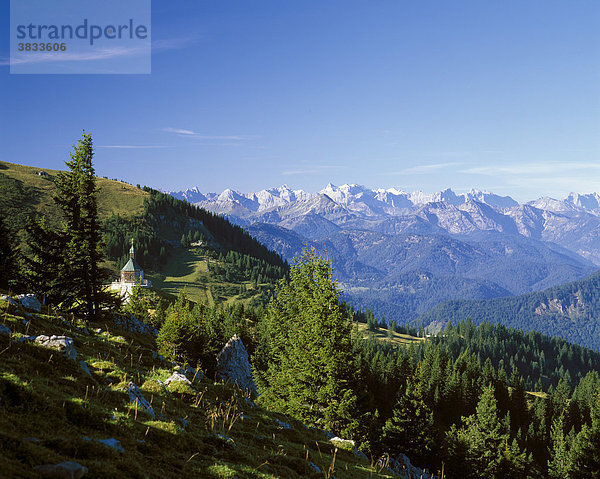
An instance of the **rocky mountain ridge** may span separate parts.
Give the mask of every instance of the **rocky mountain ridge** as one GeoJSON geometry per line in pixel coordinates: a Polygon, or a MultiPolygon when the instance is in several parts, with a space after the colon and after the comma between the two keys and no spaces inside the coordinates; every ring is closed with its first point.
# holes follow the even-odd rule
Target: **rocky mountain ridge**
{"type": "Polygon", "coordinates": [[[328,185],[318,193],[308,193],[285,186],[248,194],[227,190],[220,194],[202,194],[196,189],[170,194],[186,198],[207,209],[226,216],[233,222],[243,226],[256,238],[291,262],[308,245],[329,256],[347,299],[357,307],[370,307],[379,315],[384,314],[400,323],[412,320],[440,301],[455,299],[486,299],[525,293],[584,278],[600,265],[600,196],[595,193],[584,195],[573,193],[561,200],[545,198],[522,204],[509,197],[475,189],[459,195],[449,189],[430,194],[420,191],[409,193],[396,188],[369,189],[359,185],[328,185]]]}

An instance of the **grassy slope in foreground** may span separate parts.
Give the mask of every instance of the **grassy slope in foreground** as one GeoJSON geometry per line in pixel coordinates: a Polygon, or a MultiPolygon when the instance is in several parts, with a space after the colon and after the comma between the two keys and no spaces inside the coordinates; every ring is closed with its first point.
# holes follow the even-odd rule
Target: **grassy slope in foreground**
{"type": "MultiPolygon", "coordinates": [[[[86,334],[50,316],[23,313],[0,300],[1,322],[13,331],[13,338],[0,334],[0,446],[3,452],[0,458],[0,469],[4,477],[37,477],[33,466],[72,460],[89,468],[87,477],[128,478],[137,477],[166,478],[194,477],[213,478],[323,478],[334,461],[334,449],[323,432],[306,428],[299,422],[252,405],[227,385],[205,377],[193,387],[171,387],[167,391],[159,384],[172,374],[170,366],[153,357],[154,341],[148,336],[117,331],[108,326],[108,332],[86,334]],[[24,335],[63,334],[73,338],[78,354],[77,361],[68,359],[56,351],[39,346],[30,341],[16,342],[18,338],[24,335]],[[131,405],[125,390],[130,380],[139,385],[146,399],[151,401],[157,415],[155,420],[131,405]],[[86,438],[95,439],[115,438],[120,441],[125,453],[120,452],[86,438]],[[91,377],[86,375],[77,363],[83,359],[89,366],[91,377]],[[310,461],[321,469],[320,474],[310,466],[310,461]],[[291,428],[283,428],[277,420],[290,424],[291,428]]],[[[339,449],[336,454],[333,475],[346,478],[389,477],[350,451],[339,449]]],[[[91,328],[107,329],[105,324],[92,324],[91,328]]]]}

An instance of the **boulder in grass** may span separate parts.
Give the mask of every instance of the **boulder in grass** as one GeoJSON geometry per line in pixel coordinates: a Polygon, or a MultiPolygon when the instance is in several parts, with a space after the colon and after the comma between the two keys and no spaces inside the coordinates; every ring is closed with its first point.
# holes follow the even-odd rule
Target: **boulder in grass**
{"type": "Polygon", "coordinates": [[[75,349],[73,339],[69,337],[52,335],[52,336],[41,335],[36,337],[35,342],[45,347],[61,351],[70,359],[75,360],[77,356],[77,352],[75,349]]]}
{"type": "Polygon", "coordinates": [[[125,451],[121,444],[121,442],[116,439],[112,438],[108,438],[110,439],[97,439],[96,441],[121,453],[125,453],[125,451]]]}
{"type": "Polygon", "coordinates": [[[80,479],[88,472],[87,468],[76,462],[71,461],[67,461],[54,465],[50,464],[37,466],[34,468],[40,476],[45,478],[66,479],[80,479]]]}
{"type": "Polygon", "coordinates": [[[187,378],[185,374],[183,374],[180,372],[176,371],[167,379],[164,381],[164,385],[167,386],[172,383],[182,382],[187,385],[191,386],[191,381],[187,378]]]}
{"type": "Polygon", "coordinates": [[[16,296],[16,298],[22,306],[39,312],[41,311],[41,306],[42,306],[40,302],[34,294],[23,294],[16,296]]]}
{"type": "Polygon", "coordinates": [[[138,386],[132,382],[130,382],[127,390],[131,403],[137,405],[138,409],[141,409],[150,415],[154,420],[155,416],[155,413],[152,407],[148,401],[144,398],[138,386]]]}
{"type": "Polygon", "coordinates": [[[256,387],[253,378],[247,351],[243,344],[242,340],[235,334],[226,344],[217,356],[217,373],[220,378],[234,385],[243,391],[248,391],[254,396],[258,395],[256,387]]]}

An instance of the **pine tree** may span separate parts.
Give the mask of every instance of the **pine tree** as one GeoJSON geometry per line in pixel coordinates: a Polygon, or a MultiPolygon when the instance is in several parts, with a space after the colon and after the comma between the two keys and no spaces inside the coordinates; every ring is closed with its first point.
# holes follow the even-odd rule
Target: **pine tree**
{"type": "Polygon", "coordinates": [[[564,431],[564,417],[563,413],[554,420],[551,428],[550,437],[552,441],[550,455],[550,459],[548,462],[548,474],[551,479],[569,479],[570,460],[568,447],[564,431]]]}
{"type": "Polygon", "coordinates": [[[60,265],[59,276],[69,281],[66,285],[70,294],[69,301],[73,309],[81,309],[88,319],[96,317],[100,314],[101,304],[106,297],[102,285],[109,276],[99,266],[103,258],[101,243],[101,233],[98,217],[95,174],[92,162],[94,152],[91,134],[83,132],[82,136],[66,164],[70,171],[58,173],[55,181],[56,189],[54,200],[61,209],[63,216],[63,227],[67,242],[64,254],[64,262],[60,265]]]}
{"type": "Polygon", "coordinates": [[[15,245],[15,239],[4,224],[2,217],[0,217],[0,288],[8,289],[16,282],[18,273],[17,252],[15,245]]]}
{"type": "Polygon", "coordinates": [[[280,282],[274,299],[270,302],[267,315],[259,322],[259,343],[253,360],[262,403],[274,409],[289,414],[310,425],[318,425],[349,437],[353,434],[357,425],[354,412],[356,398],[352,385],[353,376],[352,345],[350,334],[351,324],[340,302],[339,293],[332,278],[332,269],[330,263],[322,258],[313,250],[304,252],[302,256],[291,269],[289,282],[280,282]]]}
{"type": "Polygon", "coordinates": [[[64,254],[67,244],[67,238],[62,231],[49,227],[44,216],[35,220],[28,217],[25,227],[28,252],[23,259],[23,277],[28,290],[39,296],[42,301],[49,304],[59,305],[70,297],[70,291],[67,284],[68,278],[64,278],[64,269],[62,265],[64,261],[64,254]]]}
{"type": "Polygon", "coordinates": [[[416,465],[434,459],[432,453],[435,447],[435,431],[432,411],[425,401],[421,383],[414,377],[409,379],[405,390],[401,390],[391,418],[387,420],[383,427],[381,441],[382,447],[394,456],[404,452],[416,465]]]}
{"type": "Polygon", "coordinates": [[[600,392],[597,392],[594,398],[590,412],[591,416],[591,425],[584,425],[581,431],[577,435],[572,448],[570,458],[571,465],[570,472],[570,478],[575,479],[581,479],[585,478],[596,479],[600,478],[600,392]]]}

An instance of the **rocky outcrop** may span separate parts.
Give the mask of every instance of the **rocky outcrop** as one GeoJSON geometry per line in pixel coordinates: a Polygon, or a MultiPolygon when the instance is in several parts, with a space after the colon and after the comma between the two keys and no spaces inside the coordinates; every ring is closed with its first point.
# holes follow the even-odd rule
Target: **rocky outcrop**
{"type": "Polygon", "coordinates": [[[117,451],[121,453],[125,453],[125,451],[121,444],[122,443],[118,440],[113,438],[103,439],[92,439],[86,436],[82,438],[83,440],[96,442],[104,445],[117,451]]]}
{"type": "Polygon", "coordinates": [[[57,350],[63,352],[64,355],[70,359],[75,360],[77,356],[77,352],[75,349],[73,339],[69,337],[52,335],[52,336],[41,335],[35,338],[35,342],[45,347],[57,350]]]}
{"type": "Polygon", "coordinates": [[[407,479],[417,478],[424,479],[434,479],[434,475],[430,473],[427,469],[422,469],[416,466],[412,465],[409,458],[405,454],[401,454],[395,459],[391,459],[389,465],[390,469],[401,476],[407,479]]]}
{"type": "Polygon", "coordinates": [[[176,371],[167,379],[164,381],[164,385],[167,386],[172,383],[177,382],[183,382],[183,383],[191,386],[191,382],[186,376],[186,375],[180,372],[176,371]]]}
{"type": "Polygon", "coordinates": [[[158,335],[158,330],[153,326],[142,321],[138,319],[133,315],[125,316],[121,316],[115,315],[113,321],[114,325],[118,328],[125,331],[143,334],[147,334],[151,335],[155,337],[158,335]]]}
{"type": "Polygon", "coordinates": [[[22,306],[39,312],[41,311],[41,303],[34,294],[22,294],[15,297],[22,306]]]}
{"type": "Polygon", "coordinates": [[[235,334],[217,355],[217,373],[220,378],[230,383],[244,391],[249,391],[253,396],[257,396],[257,390],[253,379],[247,351],[243,344],[242,340],[235,334]]]}
{"type": "Polygon", "coordinates": [[[41,477],[57,479],[80,479],[88,472],[87,468],[76,462],[71,461],[67,461],[54,465],[49,464],[37,466],[34,468],[41,477]]]}
{"type": "Polygon", "coordinates": [[[204,377],[204,374],[200,371],[192,367],[187,365],[182,366],[176,365],[173,369],[177,374],[183,375],[192,383],[199,381],[204,377]]]}
{"type": "Polygon", "coordinates": [[[130,382],[127,391],[131,402],[139,408],[140,408],[150,415],[153,419],[156,417],[155,413],[152,407],[148,401],[144,398],[138,386],[132,382],[130,382]]]}

